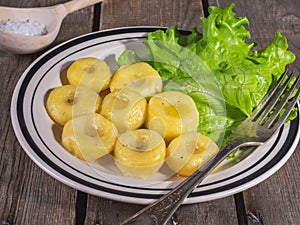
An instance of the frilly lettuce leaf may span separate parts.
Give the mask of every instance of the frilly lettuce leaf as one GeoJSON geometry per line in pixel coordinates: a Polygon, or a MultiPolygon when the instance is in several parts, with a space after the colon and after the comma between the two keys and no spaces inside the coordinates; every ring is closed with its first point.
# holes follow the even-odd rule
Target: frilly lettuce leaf
{"type": "Polygon", "coordinates": [[[146,51],[146,56],[142,58],[132,51],[126,50],[118,59],[120,66],[140,61],[145,61],[151,64],[159,73],[163,79],[165,90],[179,90],[189,95],[194,99],[200,115],[199,131],[204,134],[210,136],[216,141],[224,138],[225,142],[230,139],[230,131],[246,118],[260,102],[270,87],[284,71],[287,65],[295,61],[295,55],[288,50],[288,44],[286,38],[277,31],[273,41],[261,50],[252,50],[256,43],[245,41],[250,38],[250,33],[245,26],[249,26],[249,20],[245,17],[236,18],[233,10],[234,4],[232,3],[223,8],[213,6],[209,7],[209,17],[201,18],[202,28],[201,34],[195,26],[190,34],[184,35],[179,32],[176,25],[169,27],[166,31],[158,30],[148,35],[145,41],[146,51]]]}

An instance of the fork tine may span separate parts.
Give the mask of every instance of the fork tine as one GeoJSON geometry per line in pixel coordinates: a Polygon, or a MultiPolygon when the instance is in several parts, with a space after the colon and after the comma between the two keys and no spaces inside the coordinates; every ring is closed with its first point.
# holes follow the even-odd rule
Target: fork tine
{"type": "MultiPolygon", "coordinates": [[[[286,70],[279,78],[276,82],[271,88],[268,92],[267,94],[261,102],[256,108],[253,112],[251,116],[251,119],[254,119],[260,115],[269,101],[272,97],[280,85],[287,74],[288,70],[286,70]]],[[[289,74],[292,75],[292,74],[293,73],[289,74]]]]}
{"type": "Polygon", "coordinates": [[[288,78],[280,88],[276,88],[278,89],[273,91],[275,92],[274,96],[272,96],[270,97],[270,101],[268,102],[266,107],[265,108],[263,113],[260,117],[259,124],[263,123],[268,116],[271,111],[272,111],[274,107],[278,102],[278,101],[286,90],[293,77],[293,75],[291,72],[289,75],[288,73],[288,78]]]}
{"type": "MultiPolygon", "coordinates": [[[[265,109],[262,116],[261,117],[259,123],[262,124],[269,115],[269,114],[274,108],[276,104],[278,105],[279,100],[284,93],[288,89],[288,85],[289,85],[293,77],[292,73],[287,76],[289,76],[288,78],[282,86],[283,87],[280,87],[268,104],[265,109]]],[[[285,97],[283,101],[282,102],[281,106],[282,108],[287,101],[295,88],[295,85],[294,85],[292,86],[293,90],[285,94],[285,97]]],[[[273,119],[277,117],[276,113],[272,113],[273,117],[273,119]]],[[[298,78],[294,84],[297,82],[298,78]]],[[[279,112],[281,110],[280,108],[279,112]]]]}
{"type": "Polygon", "coordinates": [[[287,108],[285,109],[283,114],[280,117],[274,124],[274,122],[289,99],[290,95],[294,92],[295,88],[299,85],[300,81],[300,77],[298,75],[297,79],[289,91],[285,96],[283,100],[281,101],[279,106],[276,109],[270,118],[266,123],[265,126],[269,127],[268,128],[272,127],[272,129],[276,129],[280,127],[286,120],[290,113],[293,109],[299,98],[300,94],[300,89],[298,89],[295,95],[292,99],[288,104],[287,108]]]}

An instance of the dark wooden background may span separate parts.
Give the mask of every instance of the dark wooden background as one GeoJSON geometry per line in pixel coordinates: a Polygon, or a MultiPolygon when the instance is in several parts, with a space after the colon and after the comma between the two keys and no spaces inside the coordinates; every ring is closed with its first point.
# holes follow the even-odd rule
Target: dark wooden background
{"type": "MultiPolygon", "coordinates": [[[[0,170],[0,224],[5,225],[19,225],[27,224],[38,225],[59,224],[66,225],[70,224],[83,225],[116,225],[141,208],[142,206],[117,202],[83,193],[69,187],[52,178],[33,163],[21,148],[14,134],[10,119],[10,103],[14,88],[21,74],[41,53],[26,55],[14,55],[0,51],[0,170]]],[[[176,224],[185,225],[245,225],[249,224],[280,225],[300,225],[300,145],[295,152],[286,164],[277,172],[265,181],[256,186],[236,195],[208,202],[183,206],[177,211],[173,220],[168,225],[176,224]],[[257,220],[248,218],[252,215],[256,216],[257,220]]],[[[177,24],[179,28],[190,29],[195,25],[200,27],[199,16],[207,16],[207,7],[211,5],[224,6],[231,1],[227,0],[220,1],[216,0],[207,1],[192,0],[106,0],[102,3],[83,9],[67,16],[63,22],[59,35],[52,46],[82,34],[105,29],[126,26],[144,25],[167,26],[177,24]]],[[[247,16],[250,22],[250,28],[252,39],[259,43],[258,47],[262,47],[274,38],[275,31],[280,31],[287,37],[290,48],[300,58],[300,0],[247,0],[235,0],[237,16],[247,16]]],[[[47,6],[67,2],[64,0],[20,0],[16,1],[0,0],[0,6],[31,7],[47,6]]],[[[295,63],[295,67],[299,68],[300,64],[299,60],[295,63]]]]}

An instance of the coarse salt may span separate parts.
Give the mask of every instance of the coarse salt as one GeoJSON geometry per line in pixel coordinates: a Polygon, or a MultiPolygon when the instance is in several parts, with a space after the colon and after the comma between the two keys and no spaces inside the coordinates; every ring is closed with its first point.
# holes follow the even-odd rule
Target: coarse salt
{"type": "Polygon", "coordinates": [[[41,36],[46,34],[47,33],[46,26],[35,21],[27,20],[25,21],[9,20],[2,21],[4,20],[0,21],[0,30],[11,33],[29,36],[41,36]]]}

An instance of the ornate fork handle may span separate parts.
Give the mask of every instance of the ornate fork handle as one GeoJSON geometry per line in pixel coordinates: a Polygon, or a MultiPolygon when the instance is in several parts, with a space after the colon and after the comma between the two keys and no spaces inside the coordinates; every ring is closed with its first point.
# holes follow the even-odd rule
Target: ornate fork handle
{"type": "Polygon", "coordinates": [[[261,142],[250,142],[242,143],[236,140],[230,142],[220,151],[193,174],[187,178],[171,191],[163,196],[159,199],[150,205],[146,207],[122,223],[121,225],[163,225],[167,223],[167,222],[175,212],[185,199],[194,189],[198,184],[202,182],[207,175],[220,163],[230,154],[235,150],[240,147],[247,146],[258,146],[262,144],[261,142]]]}

